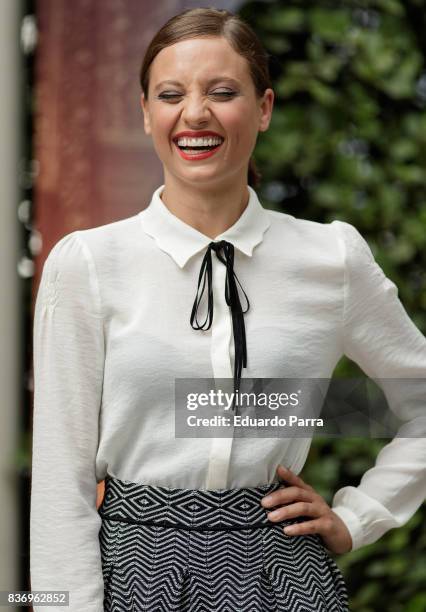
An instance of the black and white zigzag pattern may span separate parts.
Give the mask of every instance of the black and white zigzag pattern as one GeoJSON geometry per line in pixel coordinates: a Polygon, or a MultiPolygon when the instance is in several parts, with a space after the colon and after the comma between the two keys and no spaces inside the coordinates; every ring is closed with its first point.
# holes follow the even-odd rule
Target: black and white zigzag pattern
{"type": "Polygon", "coordinates": [[[267,520],[267,511],[259,504],[262,497],[283,485],[276,483],[260,487],[220,490],[193,490],[168,488],[132,483],[107,476],[104,500],[98,511],[103,518],[99,535],[105,588],[104,612],[348,612],[348,596],[343,576],[318,535],[285,536],[282,527],[309,518],[299,517],[276,523],[267,520]]]}

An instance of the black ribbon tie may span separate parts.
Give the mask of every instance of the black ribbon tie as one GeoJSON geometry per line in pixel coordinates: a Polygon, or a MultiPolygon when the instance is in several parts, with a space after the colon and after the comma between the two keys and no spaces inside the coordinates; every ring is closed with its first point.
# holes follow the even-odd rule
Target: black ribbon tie
{"type": "Polygon", "coordinates": [[[248,298],[234,271],[234,246],[224,239],[218,242],[210,242],[202,262],[199,275],[197,292],[191,314],[190,322],[193,329],[198,330],[209,330],[213,320],[213,296],[212,273],[212,249],[218,258],[226,267],[225,296],[226,302],[231,310],[235,351],[234,372],[234,392],[233,409],[235,408],[236,392],[239,388],[241,377],[241,369],[247,367],[247,353],[244,314],[248,311],[250,306],[248,298]],[[208,306],[205,321],[200,325],[196,315],[206,287],[207,280],[207,300],[208,306]],[[236,282],[240,287],[247,303],[246,310],[242,309],[236,282]]]}

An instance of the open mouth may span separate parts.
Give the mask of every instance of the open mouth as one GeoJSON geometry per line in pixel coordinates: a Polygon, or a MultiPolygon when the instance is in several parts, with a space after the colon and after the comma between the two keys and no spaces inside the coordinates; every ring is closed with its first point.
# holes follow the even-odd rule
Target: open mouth
{"type": "Polygon", "coordinates": [[[224,140],[222,137],[209,137],[207,138],[194,139],[188,138],[180,138],[172,140],[180,151],[187,155],[199,155],[204,153],[208,153],[217,149],[223,144],[224,140]]]}

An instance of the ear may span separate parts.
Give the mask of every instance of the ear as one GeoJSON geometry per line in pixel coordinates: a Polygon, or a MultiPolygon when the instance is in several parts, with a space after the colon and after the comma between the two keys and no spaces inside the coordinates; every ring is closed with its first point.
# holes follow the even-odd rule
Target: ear
{"type": "Polygon", "coordinates": [[[151,132],[148,103],[145,97],[143,93],[142,93],[140,98],[142,111],[143,111],[144,121],[144,130],[147,135],[152,133],[151,132]]]}
{"type": "Polygon", "coordinates": [[[273,107],[274,99],[274,92],[271,88],[267,88],[260,102],[259,111],[259,131],[265,131],[268,129],[271,119],[273,107]]]}

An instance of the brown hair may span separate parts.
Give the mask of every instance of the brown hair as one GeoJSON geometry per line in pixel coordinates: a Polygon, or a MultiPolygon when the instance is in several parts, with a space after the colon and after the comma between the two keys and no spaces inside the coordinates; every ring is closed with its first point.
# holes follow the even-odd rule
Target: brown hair
{"type": "MultiPolygon", "coordinates": [[[[269,72],[269,56],[263,47],[258,37],[249,25],[238,16],[225,10],[210,8],[195,8],[186,10],[168,20],[155,35],[151,41],[145,53],[140,72],[140,84],[145,97],[148,98],[150,66],[157,54],[164,48],[186,39],[209,36],[222,36],[227,40],[234,50],[247,60],[252,80],[258,97],[262,97],[266,89],[272,87],[269,72]]],[[[261,175],[257,169],[253,157],[249,161],[248,176],[248,184],[255,189],[259,184],[261,175]]]]}

